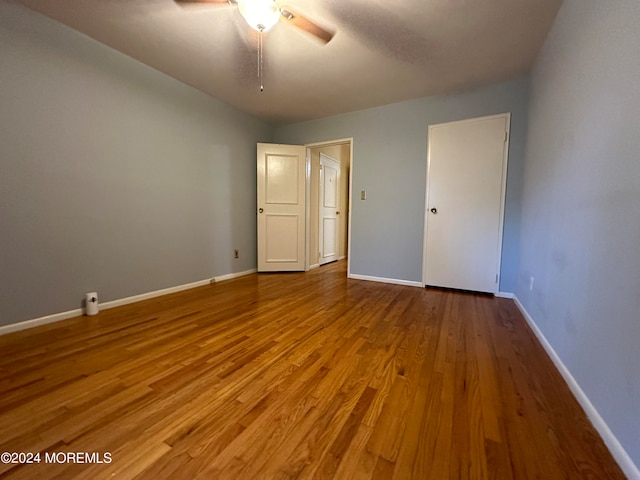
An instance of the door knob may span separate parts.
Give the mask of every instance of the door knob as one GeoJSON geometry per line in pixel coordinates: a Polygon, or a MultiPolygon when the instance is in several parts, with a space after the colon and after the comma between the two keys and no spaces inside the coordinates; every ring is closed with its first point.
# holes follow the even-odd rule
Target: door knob
{"type": "Polygon", "coordinates": [[[430,209],[431,213],[435,214],[439,213],[437,212],[437,208],[433,207],[435,208],[432,208],[430,209]]]}
{"type": "Polygon", "coordinates": [[[263,208],[259,208],[259,211],[258,209],[259,213],[263,213],[264,212],[263,208]]]}

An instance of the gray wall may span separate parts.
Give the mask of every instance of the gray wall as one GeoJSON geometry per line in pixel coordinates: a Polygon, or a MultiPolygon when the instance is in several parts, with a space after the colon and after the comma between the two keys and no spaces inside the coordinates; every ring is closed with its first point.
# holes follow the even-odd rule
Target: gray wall
{"type": "Polygon", "coordinates": [[[85,292],[97,290],[102,302],[253,268],[256,264],[255,189],[255,143],[272,139],[272,128],[59,24],[15,4],[0,1],[0,307],[0,325],[79,308],[85,292]],[[233,248],[240,249],[240,260],[233,260],[233,248]]]}
{"type": "Polygon", "coordinates": [[[297,123],[276,128],[276,142],[301,144],[353,137],[353,190],[351,248],[351,272],[356,274],[415,281],[422,281],[422,268],[428,125],[506,112],[512,112],[511,134],[500,289],[511,293],[515,289],[518,255],[520,202],[528,95],[528,78],[526,77],[461,94],[423,98],[355,112],[314,121],[297,123]],[[367,201],[361,201],[358,194],[362,190],[367,190],[367,201]]]}
{"type": "Polygon", "coordinates": [[[516,294],[609,426],[636,463],[640,465],[640,241],[640,58],[640,3],[636,0],[601,1],[597,0],[566,0],[561,10],[533,73],[523,198],[521,259],[516,294]],[[528,289],[530,276],[535,276],[533,292],[528,289]]]}

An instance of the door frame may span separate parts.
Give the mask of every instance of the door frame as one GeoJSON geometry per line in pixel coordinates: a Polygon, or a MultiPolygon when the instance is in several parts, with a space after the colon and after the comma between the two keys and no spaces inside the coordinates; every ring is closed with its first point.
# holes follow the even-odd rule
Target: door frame
{"type": "Polygon", "coordinates": [[[423,254],[422,271],[422,285],[426,288],[427,256],[427,236],[429,216],[428,204],[429,194],[429,184],[431,161],[431,150],[430,133],[432,128],[445,125],[450,125],[474,122],[481,120],[487,120],[495,118],[506,118],[506,131],[505,146],[503,156],[500,209],[499,218],[499,229],[498,233],[499,237],[496,271],[498,276],[495,289],[492,293],[497,294],[500,292],[502,246],[504,235],[504,218],[506,197],[507,172],[510,137],[511,115],[510,111],[498,114],[471,118],[461,120],[428,125],[427,134],[427,158],[426,181],[424,208],[423,254]]]}
{"type": "Polygon", "coordinates": [[[311,166],[310,149],[325,146],[329,146],[345,144],[349,144],[350,150],[349,160],[348,197],[347,242],[347,277],[350,277],[351,267],[351,234],[352,230],[351,226],[352,218],[352,177],[354,157],[354,137],[347,137],[338,139],[304,144],[306,148],[306,207],[306,215],[305,235],[306,239],[305,266],[305,271],[309,271],[310,267],[310,216],[310,196],[311,166]]]}

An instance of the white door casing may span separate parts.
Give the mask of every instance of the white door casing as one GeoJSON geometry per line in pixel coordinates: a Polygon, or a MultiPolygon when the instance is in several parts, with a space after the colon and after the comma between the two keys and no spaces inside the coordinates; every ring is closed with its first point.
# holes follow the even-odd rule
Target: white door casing
{"type": "Polygon", "coordinates": [[[302,146],[258,143],[257,148],[257,194],[258,272],[283,271],[305,271],[305,240],[306,194],[305,190],[306,176],[306,148],[302,146]]]}
{"type": "Polygon", "coordinates": [[[425,215],[425,245],[423,271],[423,281],[425,285],[492,293],[498,293],[503,221],[510,114],[509,113],[429,126],[426,206],[425,215]]]}
{"type": "Polygon", "coordinates": [[[319,198],[319,265],[338,260],[339,232],[339,219],[340,173],[340,162],[320,152],[320,175],[319,198]]]}

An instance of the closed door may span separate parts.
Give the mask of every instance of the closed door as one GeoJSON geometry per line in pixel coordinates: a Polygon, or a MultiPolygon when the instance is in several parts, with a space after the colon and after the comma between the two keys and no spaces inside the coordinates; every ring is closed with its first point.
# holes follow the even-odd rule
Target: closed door
{"type": "Polygon", "coordinates": [[[339,234],[339,223],[338,219],[339,211],[340,162],[326,155],[321,153],[320,160],[319,214],[319,262],[321,265],[337,260],[338,256],[339,234]]]}
{"type": "Polygon", "coordinates": [[[279,271],[305,271],[305,171],[306,161],[305,156],[306,148],[302,146],[259,143],[257,147],[257,188],[258,272],[279,271]]]}
{"type": "Polygon", "coordinates": [[[498,293],[509,126],[509,113],[457,122],[429,126],[429,143],[427,181],[424,270],[423,275],[425,285],[493,293],[498,293]]]}

